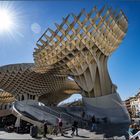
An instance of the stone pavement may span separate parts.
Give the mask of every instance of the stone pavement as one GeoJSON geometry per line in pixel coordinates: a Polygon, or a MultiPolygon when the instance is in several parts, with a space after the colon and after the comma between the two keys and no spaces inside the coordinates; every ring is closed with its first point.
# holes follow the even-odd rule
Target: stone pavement
{"type": "Polygon", "coordinates": [[[8,139],[6,140],[13,139],[34,139],[32,138],[31,138],[29,134],[22,134],[12,133],[8,133],[4,131],[0,131],[0,140],[4,140],[8,139]]]}
{"type": "MultiPolygon", "coordinates": [[[[100,128],[98,125],[98,130],[97,128],[96,132],[90,132],[89,130],[81,129],[79,127],[79,136],[73,136],[72,138],[71,133],[71,131],[67,131],[67,135],[66,133],[65,136],[60,136],[60,134],[58,134],[58,136],[51,135],[47,135],[48,139],[51,140],[60,140],[67,139],[65,140],[71,139],[69,140],[75,139],[84,140],[88,139],[86,140],[95,140],[93,139],[97,140],[99,139],[103,140],[102,139],[106,140],[110,139],[121,140],[128,139],[127,134],[127,130],[128,126],[126,125],[111,125],[107,124],[109,125],[100,125],[100,128]]],[[[4,131],[0,131],[0,140],[9,139],[34,139],[28,134],[22,134],[12,133],[8,133],[4,131]]],[[[45,138],[39,137],[36,139],[47,139],[45,138]]]]}
{"type": "MultiPolygon", "coordinates": [[[[68,139],[72,139],[70,140],[75,139],[82,139],[80,140],[84,139],[82,140],[87,139],[87,140],[90,139],[103,139],[104,135],[103,137],[103,134],[100,134],[96,135],[95,132],[91,132],[87,130],[83,129],[79,129],[79,136],[73,136],[73,137],[69,134],[71,134],[71,131],[66,132],[69,133],[64,135],[66,136],[61,136],[59,133],[58,136],[51,135],[47,135],[47,137],[51,140],[55,140],[59,139],[57,140],[68,139]]],[[[9,139],[34,139],[28,134],[22,134],[12,133],[8,133],[4,131],[0,131],[0,140],[9,139]]],[[[43,138],[39,137],[37,139],[45,139],[47,138],[43,138]]]]}

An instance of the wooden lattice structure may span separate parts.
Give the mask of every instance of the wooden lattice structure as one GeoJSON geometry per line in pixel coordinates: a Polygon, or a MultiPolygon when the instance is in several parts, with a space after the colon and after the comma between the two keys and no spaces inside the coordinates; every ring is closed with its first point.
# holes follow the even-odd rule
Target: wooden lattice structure
{"type": "Polygon", "coordinates": [[[105,95],[110,94],[115,91],[116,87],[112,83],[108,73],[107,66],[107,62],[108,58],[114,50],[118,47],[125,35],[128,27],[128,22],[126,17],[122,11],[115,11],[111,8],[105,6],[99,10],[95,7],[88,13],[83,9],[78,15],[73,14],[69,14],[66,18],[65,17],[60,25],[55,22],[56,28],[55,32],[49,28],[46,31],[37,42],[37,48],[35,49],[34,56],[35,66],[33,70],[39,73],[45,73],[49,71],[56,71],[63,75],[64,74],[72,76],[78,84],[85,92],[85,96],[93,97],[105,95]]]}
{"type": "Polygon", "coordinates": [[[86,112],[91,115],[93,114],[101,118],[106,117],[111,122],[119,123],[122,122],[131,122],[127,111],[123,104],[119,95],[116,90],[117,87],[113,84],[109,75],[107,67],[107,62],[110,55],[116,50],[123,39],[127,31],[128,25],[128,21],[126,17],[122,11],[114,10],[110,7],[105,6],[98,10],[95,6],[91,11],[87,13],[84,9],[77,15],[72,13],[65,17],[60,25],[55,23],[56,27],[57,28],[53,30],[49,28],[44,33],[37,42],[35,50],[33,54],[35,63],[33,64],[18,64],[0,67],[0,88],[16,96],[16,97],[22,94],[21,100],[32,99],[37,96],[39,101],[49,104],[56,104],[73,94],[81,91],[83,103],[86,108],[86,112]],[[73,81],[67,80],[69,75],[75,80],[73,81]],[[32,98],[27,98],[30,94],[32,98]],[[26,94],[26,98],[22,96],[26,94]],[[79,86],[78,88],[77,83],[79,86]]]}
{"type": "Polygon", "coordinates": [[[6,103],[10,103],[15,101],[15,99],[13,95],[9,93],[4,91],[0,91],[0,104],[6,103]]]}
{"type": "Polygon", "coordinates": [[[37,73],[32,70],[32,69],[34,66],[34,64],[30,63],[27,63],[23,64],[18,64],[8,65],[0,67],[0,88],[7,92],[11,93],[13,95],[19,100],[19,96],[20,96],[20,100],[32,99],[36,99],[35,97],[39,98],[44,95],[45,95],[45,101],[47,100],[51,100],[48,102],[53,102],[55,97],[55,94],[59,94],[56,97],[57,100],[60,101],[70,96],[70,94],[79,92],[80,90],[78,86],[74,81],[68,80],[67,76],[65,75],[58,75],[60,74],[53,72],[43,73],[37,73]]]}

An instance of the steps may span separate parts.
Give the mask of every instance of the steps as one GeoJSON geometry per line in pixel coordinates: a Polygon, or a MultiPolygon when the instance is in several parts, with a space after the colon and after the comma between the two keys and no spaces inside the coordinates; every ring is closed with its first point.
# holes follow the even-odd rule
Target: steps
{"type": "Polygon", "coordinates": [[[58,120],[60,117],[63,121],[63,124],[64,128],[71,128],[71,126],[74,120],[77,121],[78,121],[79,127],[84,128],[82,127],[88,126],[88,125],[87,121],[82,120],[80,117],[69,114],[65,109],[61,108],[57,108],[57,107],[52,109],[51,107],[46,106],[43,104],[39,102],[32,100],[27,100],[25,101],[16,101],[13,105],[14,109],[18,111],[16,112],[19,112],[21,116],[25,116],[24,117],[29,119],[26,120],[30,121],[32,120],[38,122],[43,123],[45,120],[52,125],[54,125],[58,124],[58,120]]]}
{"type": "MultiPolygon", "coordinates": [[[[63,118],[67,119],[72,125],[73,121],[78,121],[78,124],[80,128],[89,128],[88,121],[83,119],[79,116],[81,116],[81,114],[79,115],[73,114],[75,113],[69,112],[69,110],[65,107],[66,108],[62,107],[50,107],[54,110],[59,111],[60,114],[61,112],[62,118],[63,118]],[[70,116],[71,118],[72,119],[66,118],[66,116],[70,116]],[[66,115],[64,118],[63,115],[66,115]]],[[[77,113],[79,110],[79,108],[73,107],[75,108],[78,109],[77,113]]]]}

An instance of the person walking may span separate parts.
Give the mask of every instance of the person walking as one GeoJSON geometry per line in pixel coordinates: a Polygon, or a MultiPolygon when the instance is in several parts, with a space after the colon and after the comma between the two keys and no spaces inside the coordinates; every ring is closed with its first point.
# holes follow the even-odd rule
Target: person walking
{"type": "Polygon", "coordinates": [[[48,128],[46,120],[44,123],[44,135],[42,136],[46,137],[47,132],[48,134],[48,128]]]}
{"type": "Polygon", "coordinates": [[[91,119],[92,123],[91,131],[94,131],[96,128],[96,119],[94,115],[93,115],[91,119]]]}
{"type": "Polygon", "coordinates": [[[76,131],[76,136],[78,136],[78,122],[76,121],[74,121],[72,127],[72,131],[71,136],[73,136],[75,131],[76,131]]]}
{"type": "Polygon", "coordinates": [[[59,119],[58,122],[58,127],[59,131],[61,134],[61,136],[64,136],[62,126],[63,128],[63,124],[62,119],[59,119]]]}

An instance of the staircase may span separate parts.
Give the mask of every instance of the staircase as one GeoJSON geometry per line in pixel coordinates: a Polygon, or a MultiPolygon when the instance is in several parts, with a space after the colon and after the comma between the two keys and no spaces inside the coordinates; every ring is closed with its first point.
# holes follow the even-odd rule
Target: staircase
{"type": "Polygon", "coordinates": [[[83,128],[84,127],[88,125],[88,124],[84,119],[83,121],[80,117],[69,114],[65,109],[61,109],[58,111],[59,108],[56,107],[55,109],[44,105],[44,104],[41,103],[33,100],[28,100],[24,101],[15,101],[15,103],[13,105],[13,109],[17,111],[18,113],[18,115],[26,117],[26,121],[32,122],[31,121],[31,120],[36,122],[43,123],[45,121],[46,121],[52,125],[56,125],[58,123],[58,119],[61,118],[63,120],[63,124],[64,128],[70,128],[74,120],[77,121],[78,121],[79,127],[83,128]]]}
{"type": "Polygon", "coordinates": [[[50,108],[58,112],[62,115],[62,118],[68,119],[68,120],[72,125],[73,121],[77,121],[80,128],[89,128],[88,121],[88,120],[81,118],[81,113],[83,110],[83,108],[81,107],[67,107],[69,108],[65,107],[52,107],[50,108]],[[70,116],[72,119],[67,118],[67,116],[70,116]],[[75,111],[73,112],[69,110],[71,110],[75,111]],[[78,113],[73,113],[76,112],[78,113]]]}

